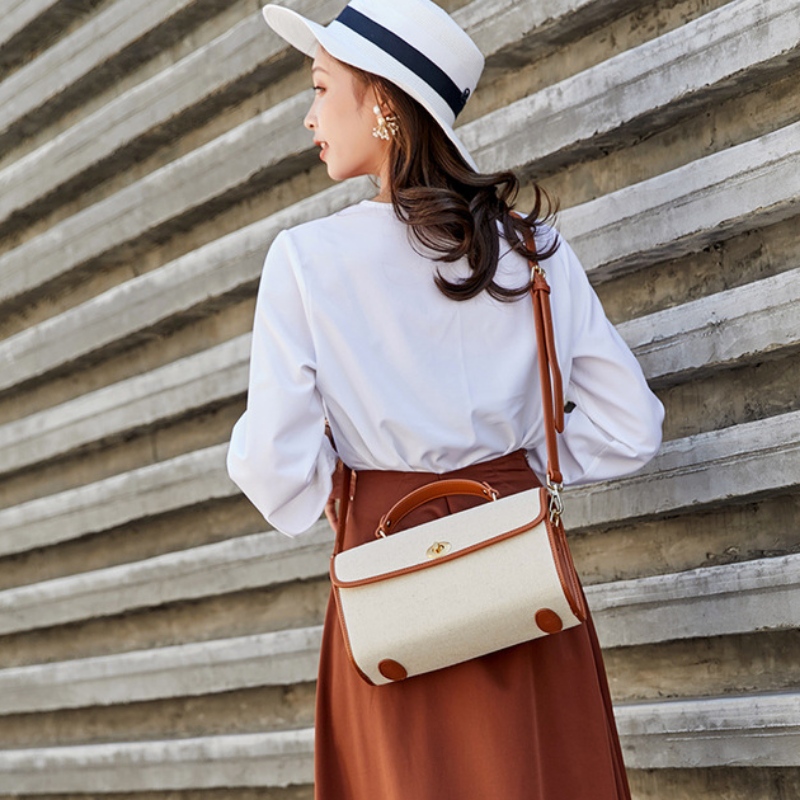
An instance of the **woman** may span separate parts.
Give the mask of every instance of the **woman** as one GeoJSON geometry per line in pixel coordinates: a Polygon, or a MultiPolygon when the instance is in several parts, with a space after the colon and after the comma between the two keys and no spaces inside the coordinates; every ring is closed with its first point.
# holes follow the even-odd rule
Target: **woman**
{"type": "MultiPolygon", "coordinates": [[[[354,470],[344,537],[345,549],[372,539],[379,517],[407,492],[445,476],[488,481],[503,495],[536,487],[545,471],[545,448],[527,258],[523,234],[532,229],[551,285],[556,347],[570,411],[560,445],[562,469],[569,484],[608,479],[635,470],[652,457],[660,443],[662,407],[649,390],[635,359],[608,322],[572,250],[538,219],[543,210],[542,193],[528,218],[510,216],[518,182],[512,173],[482,175],[451,127],[483,71],[483,57],[469,38],[440,7],[427,0],[355,0],[326,28],[273,5],[264,10],[266,21],[286,40],[314,58],[312,72],[316,96],[305,121],[333,180],[371,174],[381,182],[376,198],[280,233],[268,253],[260,286],[254,327],[248,408],[233,430],[228,461],[231,476],[274,527],[291,536],[303,533],[325,511],[337,523],[333,477],[338,458],[354,470]]],[[[378,688],[365,683],[348,661],[334,609],[329,605],[324,630],[317,695],[316,796],[320,800],[522,800],[617,800],[629,796],[600,653],[592,623],[426,675],[378,688]]],[[[471,506],[473,499],[450,498],[430,503],[408,517],[409,525],[471,506]]]]}

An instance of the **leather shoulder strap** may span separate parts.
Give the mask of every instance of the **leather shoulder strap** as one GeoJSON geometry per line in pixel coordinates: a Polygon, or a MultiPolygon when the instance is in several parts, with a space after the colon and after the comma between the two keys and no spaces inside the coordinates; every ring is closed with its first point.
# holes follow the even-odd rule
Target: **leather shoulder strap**
{"type": "MultiPolygon", "coordinates": [[[[539,371],[547,453],[547,469],[548,483],[558,488],[563,482],[558,453],[557,432],[564,432],[564,404],[562,378],[556,355],[554,334],[550,300],[550,287],[547,281],[545,272],[536,259],[529,259],[532,280],[531,293],[537,342],[539,371]]],[[[524,240],[529,252],[537,253],[535,239],[530,229],[525,229],[524,240]]]]}

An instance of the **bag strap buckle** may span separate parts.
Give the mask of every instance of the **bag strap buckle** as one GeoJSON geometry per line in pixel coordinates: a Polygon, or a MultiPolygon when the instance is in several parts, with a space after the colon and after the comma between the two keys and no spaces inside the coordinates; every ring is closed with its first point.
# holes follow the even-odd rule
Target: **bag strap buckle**
{"type": "Polygon", "coordinates": [[[563,490],[563,483],[557,483],[552,481],[548,474],[546,488],[549,499],[549,517],[552,524],[558,523],[562,516],[564,511],[563,499],[561,493],[563,490]]]}

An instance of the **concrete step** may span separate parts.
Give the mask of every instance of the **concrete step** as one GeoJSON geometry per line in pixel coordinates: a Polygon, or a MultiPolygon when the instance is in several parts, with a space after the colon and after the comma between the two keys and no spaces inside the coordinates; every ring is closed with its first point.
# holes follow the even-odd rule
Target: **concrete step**
{"type": "Polygon", "coordinates": [[[489,74],[496,68],[508,69],[521,63],[530,63],[552,49],[574,40],[638,7],[641,0],[554,0],[547,4],[514,0],[474,0],[452,13],[453,18],[467,31],[487,58],[486,70],[489,74]]]}
{"type": "Polygon", "coordinates": [[[213,216],[239,198],[237,192],[257,176],[262,184],[278,182],[289,173],[309,168],[313,163],[313,153],[305,136],[298,136],[304,115],[314,95],[311,89],[280,103],[221,136],[49,228],[45,232],[0,256],[0,273],[5,278],[1,301],[40,287],[76,269],[120,260],[112,254],[125,244],[133,248],[125,257],[130,258],[147,248],[154,241],[165,240],[178,231],[191,227],[204,217],[213,216]]]}
{"type": "MultiPolygon", "coordinates": [[[[0,715],[33,713],[61,709],[111,705],[239,690],[245,688],[313,681],[316,677],[321,627],[290,630],[0,670],[0,715]]],[[[609,648],[773,630],[793,630],[800,615],[800,556],[796,555],[587,587],[587,595],[602,645],[609,648]]],[[[62,603],[80,615],[80,620],[132,610],[123,606],[126,595],[130,596],[130,575],[141,563],[126,570],[114,568],[120,577],[120,598],[106,585],[94,594],[95,606],[77,605],[82,596],[61,595],[62,603]]],[[[253,568],[246,556],[229,565],[229,590],[252,585],[253,568]]],[[[206,571],[198,568],[186,593],[192,599],[221,590],[202,581],[206,571]]],[[[61,589],[99,583],[112,569],[61,580],[61,589]]],[[[157,599],[144,598],[144,603],[156,604],[162,583],[173,579],[163,575],[149,586],[140,581],[137,587],[142,596],[151,587],[157,599]]],[[[30,600],[38,588],[45,612],[52,607],[53,595],[46,596],[47,584],[27,587],[30,600]]],[[[330,543],[326,540],[320,551],[320,575],[326,566],[330,543]]],[[[268,586],[278,568],[274,566],[258,585],[268,586]]],[[[177,600],[181,585],[169,591],[177,600]]],[[[293,567],[282,557],[279,564],[293,567]]],[[[1,608],[6,598],[0,593],[1,608]]]]}
{"type": "Polygon", "coordinates": [[[48,546],[112,528],[136,520],[202,503],[235,496],[239,491],[228,477],[225,466],[227,447],[227,443],[193,452],[50,496],[0,510],[0,553],[7,554],[48,546]]]}
{"type": "Polygon", "coordinates": [[[690,374],[693,378],[712,371],[774,357],[800,344],[800,269],[794,269],[773,277],[757,281],[626,322],[619,326],[620,333],[636,355],[651,385],[660,387],[684,381],[690,374]]]}
{"type": "Polygon", "coordinates": [[[2,30],[0,30],[0,68],[6,69],[15,66],[26,57],[29,52],[36,49],[60,28],[66,28],[81,10],[80,5],[68,0],[10,0],[4,4],[2,30]]]}
{"type": "MultiPolygon", "coordinates": [[[[794,0],[766,0],[774,14],[761,23],[762,0],[737,0],[719,11],[726,14],[707,23],[703,18],[686,26],[680,37],[654,40],[570,79],[568,86],[544,89],[526,101],[530,106],[508,108],[464,127],[465,140],[484,169],[491,170],[520,165],[517,155],[510,162],[506,151],[488,157],[483,152],[510,138],[523,137],[527,142],[545,139],[528,135],[532,125],[549,133],[542,151],[525,155],[526,162],[569,151],[596,137],[596,115],[586,113],[586,99],[615,88],[622,96],[602,107],[614,109],[601,116],[603,137],[651,109],[649,92],[657,87],[662,104],[676,113],[689,113],[696,103],[708,101],[713,88],[730,87],[731,76],[766,70],[764,64],[784,64],[790,48],[798,45],[796,16],[785,10],[794,0]],[[727,55],[721,75],[709,77],[686,55],[686,43],[698,41],[694,58],[706,59],[706,44],[722,30],[719,46],[727,55]],[[755,45],[738,37],[744,36],[739,17],[731,12],[743,8],[753,17],[755,45]],[[696,40],[687,29],[703,24],[696,40]],[[675,66],[689,64],[685,72],[675,66]],[[754,54],[755,64],[745,57],[754,54]]],[[[251,186],[249,192],[258,191],[272,170],[276,180],[286,176],[288,169],[301,170],[313,164],[314,150],[309,137],[297,137],[311,96],[311,91],[301,93],[105,199],[60,222],[41,235],[0,256],[0,272],[3,276],[0,303],[42,288],[50,281],[114,258],[113,252],[122,246],[137,247],[144,239],[163,237],[231,203],[246,184],[258,176],[259,187],[251,186]],[[102,239],[92,235],[99,227],[104,231],[102,239]]],[[[608,147],[607,139],[599,137],[598,146],[608,147]]]]}
{"type": "Polygon", "coordinates": [[[227,402],[246,393],[249,368],[251,335],[245,334],[202,352],[173,362],[165,366],[89,393],[62,404],[0,426],[0,474],[28,467],[73,452],[91,444],[117,438],[124,434],[148,428],[169,419],[189,415],[209,406],[227,402]]]}
{"type": "MultiPolygon", "coordinates": [[[[795,214],[800,193],[800,122],[773,133],[562,212],[561,228],[594,279],[603,279],[623,269],[641,268],[697,250],[746,230],[754,230],[795,214]]],[[[134,279],[0,343],[0,392],[29,380],[37,380],[80,359],[96,356],[121,339],[131,346],[165,322],[197,310],[213,299],[255,289],[267,247],[281,229],[334,211],[370,196],[369,182],[355,181],[334,187],[187,254],[161,268],[134,279]]],[[[14,269],[21,277],[31,264],[20,262],[14,269]]],[[[13,257],[19,248],[0,259],[13,257]]]]}
{"type": "Polygon", "coordinates": [[[98,616],[117,615],[141,609],[316,578],[327,573],[334,537],[326,521],[321,520],[302,537],[291,539],[273,531],[255,534],[158,556],[143,560],[0,591],[0,635],[84,621],[98,616]]]}
{"type": "MultiPolygon", "coordinates": [[[[664,513],[689,512],[695,509],[796,488],[800,477],[800,411],[667,442],[652,463],[631,477],[569,490],[567,494],[567,523],[570,529],[581,529],[626,520],[656,517],[664,513]]],[[[227,476],[225,465],[227,442],[66,491],[0,510],[0,556],[57,544],[155,515],[237,495],[239,491],[227,476]]]]}
{"type": "Polygon", "coordinates": [[[499,110],[464,128],[464,144],[478,155],[478,164],[485,172],[534,165],[537,176],[567,163],[628,143],[668,125],[690,112],[743,91],[743,82],[753,88],[790,67],[800,48],[800,23],[795,0],[734,0],[694,21],[499,110]]]}
{"type": "MultiPolygon", "coordinates": [[[[298,730],[161,741],[128,742],[6,751],[0,754],[0,780],[22,794],[34,795],[60,791],[105,793],[243,786],[269,787],[307,784],[313,780],[313,730],[298,730]]],[[[631,769],[653,769],[674,767],[757,766],[800,766],[800,694],[787,693],[634,704],[617,707],[616,711],[626,762],[631,769]]]]}
{"type": "Polygon", "coordinates": [[[568,490],[566,494],[566,526],[571,530],[599,527],[623,520],[651,519],[666,514],[684,514],[739,502],[746,502],[769,495],[796,491],[800,482],[800,410],[756,421],[665,442],[656,458],[634,475],[613,481],[568,490]]]}
{"type": "MultiPolygon", "coordinates": [[[[271,33],[259,12],[243,20],[221,36],[187,56],[170,68],[162,71],[131,88],[20,159],[13,162],[0,172],[0,222],[41,200],[91,169],[93,181],[100,181],[139,157],[143,139],[154,138],[153,147],[157,146],[156,131],[166,125],[181,129],[181,117],[191,117],[201,105],[206,109],[211,105],[234,101],[243,92],[236,86],[254,82],[253,74],[258,70],[260,78],[266,82],[277,79],[285,69],[281,56],[288,52],[283,40],[271,33]],[[125,157],[120,153],[130,151],[135,144],[137,152],[125,157]],[[105,168],[97,170],[101,162],[109,162],[105,168]]],[[[317,0],[307,0],[292,6],[301,13],[314,13],[320,4],[317,0]]],[[[334,16],[327,10],[339,6],[334,0],[328,0],[322,16],[334,16]]],[[[187,119],[185,126],[193,124],[187,119]]]]}
{"type": "MultiPolygon", "coordinates": [[[[250,335],[243,335],[203,352],[10,423],[0,426],[0,475],[68,454],[83,447],[152,426],[163,420],[187,414],[213,404],[228,402],[246,392],[249,361],[250,335]]],[[[618,329],[637,355],[652,385],[664,386],[686,379],[687,373],[705,373],[766,356],[774,356],[800,343],[800,269],[782,274],[623,323],[618,329]]]]}
{"type": "MultiPolygon", "coordinates": [[[[89,19],[80,27],[0,83],[0,140],[5,150],[21,137],[13,132],[35,112],[44,120],[54,118],[56,107],[62,113],[87,98],[74,91],[78,85],[87,86],[92,80],[97,87],[111,76],[102,74],[104,68],[115,64],[118,71],[122,64],[120,54],[161,28],[172,24],[194,6],[199,9],[208,4],[200,0],[150,0],[146,5],[114,2],[89,19]],[[67,90],[76,97],[69,104],[64,101],[67,90]]],[[[129,69],[133,68],[139,59],[146,59],[154,54],[142,47],[128,54],[124,64],[129,69]]]]}
{"type": "Polygon", "coordinates": [[[128,742],[21,750],[0,751],[0,786],[14,788],[15,793],[30,795],[72,792],[105,794],[138,791],[192,790],[231,787],[281,787],[311,783],[313,779],[313,729],[158,741],[128,742]]]}
{"type": "Polygon", "coordinates": [[[0,708],[0,714],[32,713],[41,711],[111,705],[239,690],[251,687],[294,684],[316,680],[322,628],[309,628],[140,651],[116,655],[4,670],[0,672],[0,685],[18,693],[0,708]]]}
{"type": "Polygon", "coordinates": [[[10,0],[5,4],[4,13],[4,22],[0,37],[0,55],[10,41],[46,13],[51,14],[55,12],[59,5],[64,6],[70,5],[68,0],[10,0]]]}
{"type": "Polygon", "coordinates": [[[136,651],[114,655],[0,670],[0,715],[23,714],[64,709],[121,704],[232,691],[252,687],[278,685],[286,686],[316,680],[322,627],[307,628],[136,651]]]}
{"type": "MultiPolygon", "coordinates": [[[[133,88],[0,172],[0,221],[38,201],[92,169],[94,182],[120,168],[120,152],[135,145],[138,154],[144,139],[166,123],[180,129],[180,117],[190,117],[192,111],[255,90],[242,88],[246,85],[265,85],[282,74],[286,44],[266,27],[258,12],[163,72],[133,88]],[[110,161],[107,168],[98,172],[96,168],[101,161],[110,161]]],[[[472,33],[491,65],[497,59],[507,60],[521,41],[529,48],[542,47],[553,35],[565,37],[578,36],[588,25],[597,25],[636,5],[635,0],[558,0],[546,8],[510,0],[476,1],[456,11],[455,18],[472,33]]],[[[324,23],[337,16],[342,4],[334,0],[304,0],[291,6],[297,11],[324,23]]]]}
{"type": "Polygon", "coordinates": [[[800,123],[796,123],[613,193],[565,210],[560,216],[562,231],[581,258],[593,281],[601,281],[619,274],[698,251],[711,244],[726,240],[742,232],[760,228],[796,215],[800,188],[800,123]]]}
{"type": "Polygon", "coordinates": [[[635,704],[615,707],[615,712],[627,766],[631,769],[680,769],[726,767],[767,767],[800,766],[800,693],[776,693],[770,694],[684,700],[635,704]]]}
{"type": "Polygon", "coordinates": [[[730,635],[769,630],[793,630],[800,619],[800,555],[795,554],[720,566],[700,568],[684,572],[609,583],[587,587],[587,594],[602,644],[606,648],[631,646],[683,639],[730,635]]]}

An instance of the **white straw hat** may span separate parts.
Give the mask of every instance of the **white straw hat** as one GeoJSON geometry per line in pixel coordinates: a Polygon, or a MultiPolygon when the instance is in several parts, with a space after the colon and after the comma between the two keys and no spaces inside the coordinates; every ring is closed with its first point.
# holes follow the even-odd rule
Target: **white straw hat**
{"type": "Polygon", "coordinates": [[[430,0],[352,0],[335,20],[325,27],[307,19],[292,10],[271,4],[263,8],[264,18],[277,34],[302,52],[314,57],[318,43],[333,57],[349,65],[382,77],[392,82],[421,104],[441,127],[470,166],[477,170],[474,160],[453,130],[455,119],[476,87],[484,66],[484,57],[471,39],[445,11],[430,0]]]}

